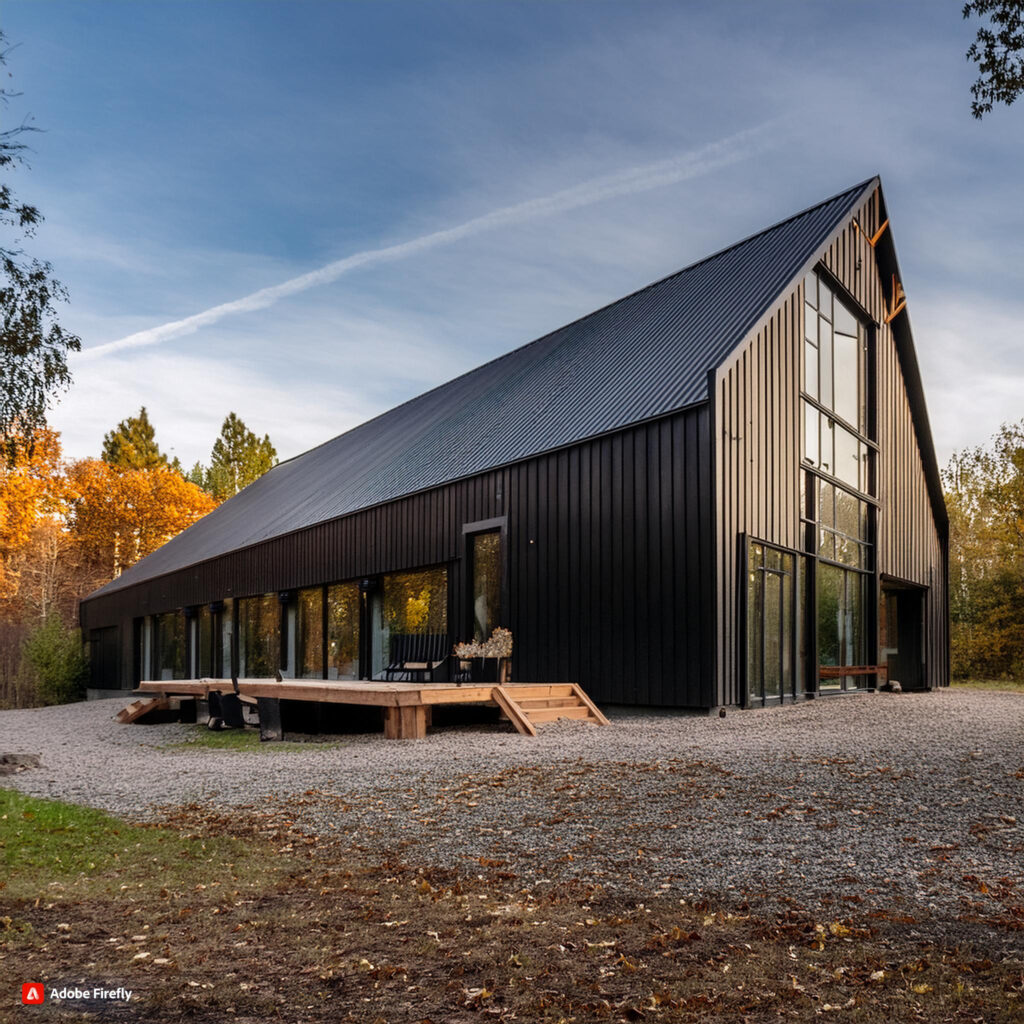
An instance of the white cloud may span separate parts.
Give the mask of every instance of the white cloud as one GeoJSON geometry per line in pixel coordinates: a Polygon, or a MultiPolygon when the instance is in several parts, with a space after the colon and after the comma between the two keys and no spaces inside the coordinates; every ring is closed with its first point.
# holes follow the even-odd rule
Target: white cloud
{"type": "Polygon", "coordinates": [[[192,315],[84,350],[76,361],[81,363],[124,350],[150,346],[192,333],[235,315],[263,310],[283,299],[332,282],[354,269],[400,260],[486,232],[577,209],[612,198],[635,194],[698,177],[745,159],[773,141],[767,124],[726,137],[674,157],[586,181],[545,196],[503,207],[450,228],[434,231],[403,243],[364,251],[332,262],[320,268],[192,315]]]}

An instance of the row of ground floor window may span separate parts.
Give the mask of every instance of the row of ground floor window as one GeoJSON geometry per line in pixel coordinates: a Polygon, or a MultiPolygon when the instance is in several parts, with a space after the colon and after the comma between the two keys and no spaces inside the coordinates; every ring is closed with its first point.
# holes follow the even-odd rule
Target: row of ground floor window
{"type": "Polygon", "coordinates": [[[393,640],[399,636],[420,635],[439,637],[447,647],[448,623],[447,569],[438,567],[413,572],[217,602],[136,619],[136,677],[166,680],[208,677],[275,678],[338,679],[381,678],[393,655],[393,640]]]}
{"type": "MultiPolygon", "coordinates": [[[[449,630],[449,569],[439,566],[409,572],[222,601],[139,618],[134,621],[134,677],[167,680],[207,677],[330,679],[335,680],[381,679],[399,644],[409,636],[428,637],[443,658],[457,638],[449,630]]],[[[747,544],[743,631],[746,703],[756,705],[876,685],[877,677],[840,670],[875,664],[908,687],[921,686],[924,590],[878,580],[874,574],[750,540],[747,544]]],[[[475,635],[486,636],[501,620],[497,567],[474,581],[473,620],[475,635]]]]}

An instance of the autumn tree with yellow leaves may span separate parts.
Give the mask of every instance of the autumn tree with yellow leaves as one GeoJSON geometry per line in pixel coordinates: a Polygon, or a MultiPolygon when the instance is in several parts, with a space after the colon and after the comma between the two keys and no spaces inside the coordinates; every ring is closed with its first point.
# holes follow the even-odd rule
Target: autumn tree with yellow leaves
{"type": "Polygon", "coordinates": [[[61,632],[64,643],[74,644],[78,600],[147,555],[213,509],[218,501],[165,464],[144,469],[95,459],[65,462],[58,433],[39,427],[26,436],[7,436],[2,439],[10,459],[0,464],[0,705],[31,703],[41,695],[27,678],[23,653],[32,650],[32,637],[44,633],[49,639],[61,632]]]}
{"type": "Polygon", "coordinates": [[[82,460],[71,466],[68,472],[68,530],[91,564],[111,579],[152,552],[216,507],[215,498],[164,465],[149,469],[121,469],[102,460],[82,460]]]}
{"type": "Polygon", "coordinates": [[[1024,420],[1014,424],[1004,424],[988,445],[955,453],[944,472],[947,509],[950,517],[950,604],[953,675],[995,678],[1024,675],[1024,420]]]}

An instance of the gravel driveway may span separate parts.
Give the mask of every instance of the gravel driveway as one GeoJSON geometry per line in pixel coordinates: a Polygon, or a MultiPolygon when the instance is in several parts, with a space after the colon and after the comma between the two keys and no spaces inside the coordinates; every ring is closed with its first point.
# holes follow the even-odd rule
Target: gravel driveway
{"type": "Polygon", "coordinates": [[[610,729],[567,721],[543,728],[535,740],[498,726],[440,729],[421,742],[386,741],[379,735],[341,736],[337,745],[247,752],[173,748],[196,728],[177,724],[121,726],[111,719],[125,701],[105,701],[43,709],[0,712],[0,752],[39,753],[43,766],[1,780],[27,793],[85,803],[136,818],[160,817],[159,805],[194,802],[285,814],[304,828],[336,838],[369,854],[398,851],[406,861],[471,869],[480,861],[506,863],[524,883],[542,887],[573,876],[635,898],[657,892],[780,908],[789,905],[834,907],[837,916],[885,908],[940,928],[999,922],[1020,936],[1024,870],[1024,693],[948,690],[933,693],[853,696],[780,709],[730,712],[725,718],[613,710],[610,729]]]}

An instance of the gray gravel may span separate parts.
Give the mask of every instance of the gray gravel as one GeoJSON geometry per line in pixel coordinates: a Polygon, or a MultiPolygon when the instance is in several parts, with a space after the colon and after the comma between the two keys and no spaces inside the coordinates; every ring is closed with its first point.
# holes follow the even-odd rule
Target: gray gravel
{"type": "Polygon", "coordinates": [[[247,752],[174,748],[197,728],[178,724],[121,726],[111,720],[124,701],[106,701],[43,709],[0,712],[0,752],[39,753],[43,766],[4,778],[3,784],[33,794],[80,802],[138,819],[160,818],[160,806],[193,802],[252,813],[276,809],[319,836],[330,835],[370,855],[396,851],[408,862],[480,871],[480,858],[538,888],[574,877],[641,899],[646,892],[751,902],[754,906],[831,906],[839,916],[885,907],[938,923],[1010,921],[1024,891],[1024,693],[954,690],[926,694],[866,695],[717,717],[613,710],[610,729],[568,721],[542,728],[534,740],[497,725],[442,729],[417,742],[386,741],[378,734],[339,737],[335,745],[247,752]]]}

